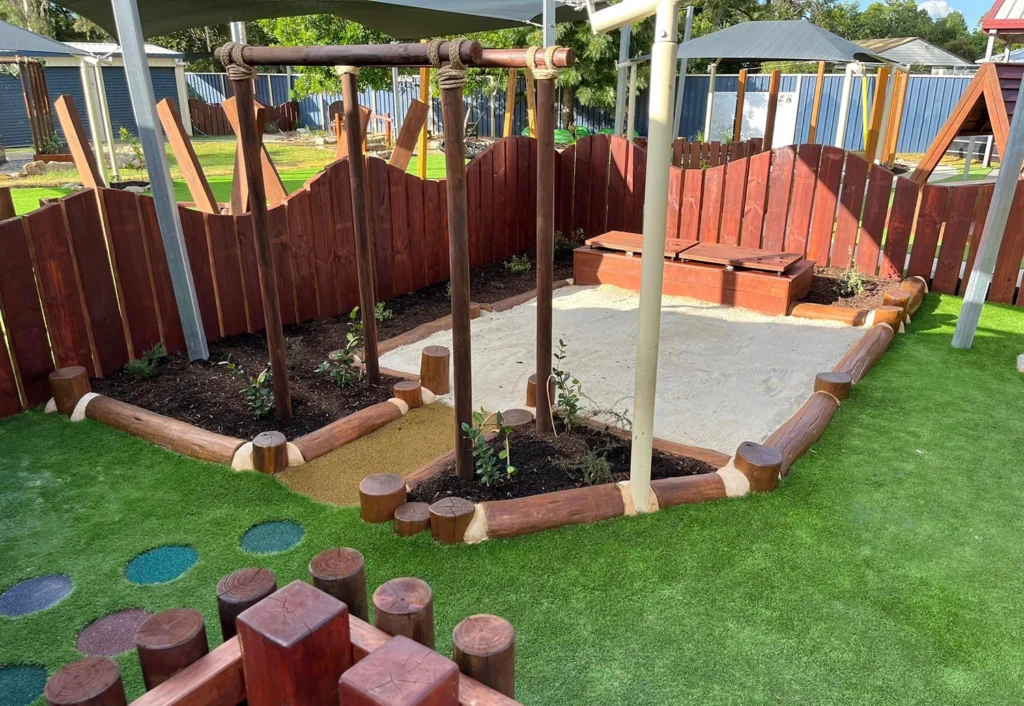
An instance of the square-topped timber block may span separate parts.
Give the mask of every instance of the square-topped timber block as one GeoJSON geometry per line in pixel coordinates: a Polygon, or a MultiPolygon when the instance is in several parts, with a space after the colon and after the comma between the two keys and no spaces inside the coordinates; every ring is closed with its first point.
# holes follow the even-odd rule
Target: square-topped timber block
{"type": "Polygon", "coordinates": [[[318,706],[338,703],[338,681],[342,673],[351,667],[352,659],[348,608],[343,602],[302,581],[294,581],[240,614],[236,621],[244,671],[248,706],[318,706]]]}
{"type": "Polygon", "coordinates": [[[459,669],[455,663],[438,653],[404,636],[392,637],[383,647],[372,652],[340,677],[340,706],[458,706],[459,669]]]}
{"type": "MultiPolygon", "coordinates": [[[[814,261],[804,260],[794,265],[783,275],[746,270],[731,270],[718,265],[665,260],[663,294],[688,297],[708,302],[743,307],[771,315],[786,315],[793,302],[807,295],[810,290],[813,275],[814,261]]],[[[582,285],[608,284],[639,292],[641,275],[641,258],[582,247],[574,251],[574,284],[582,285]]]]}

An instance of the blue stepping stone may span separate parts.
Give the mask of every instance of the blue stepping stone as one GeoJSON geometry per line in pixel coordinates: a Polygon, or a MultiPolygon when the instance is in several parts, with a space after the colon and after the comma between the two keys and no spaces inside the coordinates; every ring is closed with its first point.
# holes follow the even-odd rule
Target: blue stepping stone
{"type": "Polygon", "coordinates": [[[40,666],[32,665],[6,665],[0,667],[0,706],[27,706],[37,699],[42,695],[48,676],[46,669],[40,666]]]}
{"type": "Polygon", "coordinates": [[[251,528],[241,537],[240,544],[243,550],[258,554],[268,554],[282,552],[292,548],[304,537],[304,530],[299,524],[289,521],[272,521],[256,525],[251,528]]]}
{"type": "Polygon", "coordinates": [[[0,615],[12,618],[26,615],[47,609],[55,605],[72,592],[72,580],[66,575],[55,574],[35,577],[16,584],[0,595],[0,615]]]}
{"type": "Polygon", "coordinates": [[[130,561],[126,567],[125,572],[126,578],[131,582],[138,585],[150,585],[170,582],[178,578],[186,572],[197,562],[199,554],[194,548],[183,545],[168,545],[155,548],[142,553],[130,561]]]}

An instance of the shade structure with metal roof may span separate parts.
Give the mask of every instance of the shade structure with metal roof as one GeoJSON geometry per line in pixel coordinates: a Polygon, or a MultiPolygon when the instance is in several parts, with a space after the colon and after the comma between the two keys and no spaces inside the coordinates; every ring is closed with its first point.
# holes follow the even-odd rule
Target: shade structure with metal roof
{"type": "Polygon", "coordinates": [[[50,57],[66,57],[85,53],[57,40],[42,36],[0,20],[0,55],[9,56],[7,55],[33,58],[50,57]]]}
{"type": "Polygon", "coordinates": [[[994,4],[984,16],[981,23],[983,31],[999,36],[1007,42],[1017,43],[1024,40],[1024,0],[995,0],[994,4]]]}

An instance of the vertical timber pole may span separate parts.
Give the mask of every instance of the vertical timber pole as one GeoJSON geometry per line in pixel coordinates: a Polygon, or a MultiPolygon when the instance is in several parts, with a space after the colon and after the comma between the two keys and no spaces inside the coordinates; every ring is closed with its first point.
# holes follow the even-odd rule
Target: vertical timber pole
{"type": "Polygon", "coordinates": [[[709,65],[709,81],[706,104],[705,120],[703,132],[703,142],[712,142],[711,129],[714,105],[714,100],[716,87],[717,69],[721,59],[717,59],[709,65]]]}
{"type": "Polygon", "coordinates": [[[240,61],[241,51],[234,58],[229,47],[242,47],[238,42],[222,49],[221,59],[232,82],[238,117],[240,142],[239,147],[245,168],[250,198],[249,205],[257,254],[257,261],[273,384],[276,417],[282,421],[293,417],[286,359],[286,349],[278,294],[276,270],[270,238],[267,229],[267,204],[263,173],[261,136],[257,126],[253,81],[256,71],[240,61]]]}
{"type": "Polygon", "coordinates": [[[377,332],[375,315],[376,305],[374,287],[374,269],[367,214],[365,163],[362,146],[361,126],[357,82],[357,69],[353,67],[336,67],[342,81],[345,128],[344,138],[347,142],[355,245],[361,319],[363,328],[364,346],[364,359],[368,384],[373,386],[380,385],[377,332]]]}
{"type": "MultiPolygon", "coordinates": [[[[427,171],[428,133],[430,121],[429,119],[424,121],[423,125],[420,132],[418,142],[418,152],[417,173],[420,179],[427,179],[427,171]]],[[[430,69],[426,67],[420,68],[419,100],[430,107],[430,69]]]]}
{"type": "Polygon", "coordinates": [[[617,72],[615,115],[614,134],[619,134],[624,129],[623,122],[625,116],[627,84],[627,72],[626,63],[629,59],[631,34],[632,25],[625,25],[620,30],[620,39],[617,72]]]}
{"type": "MultiPolygon", "coordinates": [[[[676,137],[680,136],[680,125],[681,121],[685,88],[685,83],[688,71],[688,59],[681,59],[679,64],[678,73],[676,84],[675,105],[673,115],[673,136],[676,137]]],[[[683,43],[689,42],[692,34],[693,12],[693,5],[687,7],[683,38],[683,43]]]]}
{"type": "Polygon", "coordinates": [[[646,173],[641,274],[630,475],[630,491],[637,512],[645,512],[649,506],[651,489],[650,485],[661,313],[669,179],[674,131],[672,121],[674,78],[677,58],[678,0],[665,0],[657,6],[651,64],[647,169],[646,173]]]}
{"type": "Polygon", "coordinates": [[[626,136],[629,143],[633,144],[634,142],[637,83],[637,63],[633,61],[630,65],[628,96],[628,112],[626,132],[626,136]]]}
{"type": "Polygon", "coordinates": [[[153,86],[144,47],[144,40],[136,0],[113,0],[113,8],[132,105],[147,166],[157,213],[157,219],[167,258],[169,271],[190,360],[208,359],[209,353],[181,224],[164,144],[164,138],[158,123],[153,86]]]}

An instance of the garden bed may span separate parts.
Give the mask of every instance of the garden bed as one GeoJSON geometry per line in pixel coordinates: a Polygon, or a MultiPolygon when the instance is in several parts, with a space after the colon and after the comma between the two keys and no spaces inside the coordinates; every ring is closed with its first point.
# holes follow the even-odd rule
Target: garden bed
{"type": "Polygon", "coordinates": [[[856,276],[861,284],[861,291],[850,292],[849,270],[835,267],[815,267],[810,293],[799,302],[848,307],[858,309],[872,309],[882,306],[884,295],[887,291],[898,289],[901,283],[899,279],[890,279],[860,274],[856,276]]]}

